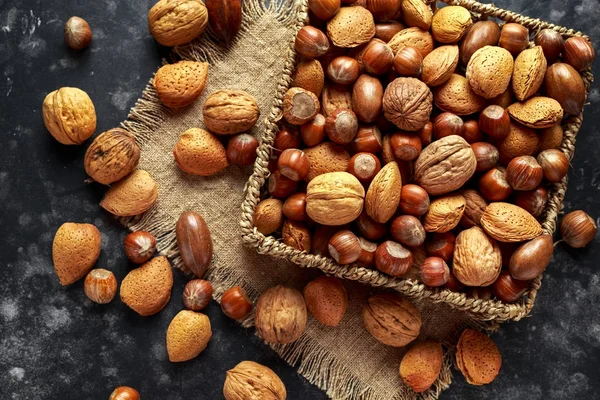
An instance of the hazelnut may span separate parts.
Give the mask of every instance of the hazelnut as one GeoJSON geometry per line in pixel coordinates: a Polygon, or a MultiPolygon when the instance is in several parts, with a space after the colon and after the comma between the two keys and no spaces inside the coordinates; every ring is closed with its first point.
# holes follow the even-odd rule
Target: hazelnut
{"type": "Polygon", "coordinates": [[[368,74],[375,75],[381,75],[387,73],[392,67],[394,60],[394,54],[391,48],[386,44],[379,41],[370,41],[362,55],[362,63],[365,70],[368,74]]]}
{"type": "Polygon", "coordinates": [[[337,13],[340,8],[341,4],[340,0],[309,0],[308,3],[310,9],[319,19],[323,20],[327,20],[333,17],[337,13]]]}
{"type": "Polygon", "coordinates": [[[352,142],[352,145],[355,152],[365,152],[374,154],[379,153],[382,149],[382,142],[380,130],[376,126],[360,126],[354,139],[352,142]]]}
{"type": "Polygon", "coordinates": [[[357,80],[360,73],[360,68],[357,60],[347,56],[341,56],[332,60],[327,67],[327,75],[332,82],[339,84],[346,85],[353,84],[357,80]]]}
{"type": "Polygon", "coordinates": [[[554,247],[551,234],[544,234],[525,243],[516,249],[512,254],[509,261],[509,271],[512,278],[524,281],[530,280],[542,274],[542,273],[548,265],[552,257],[554,247]]]}
{"type": "Polygon", "coordinates": [[[376,24],[376,32],[375,37],[381,40],[387,44],[397,33],[406,28],[405,25],[398,21],[389,21],[376,24]]]}
{"type": "Polygon", "coordinates": [[[436,117],[433,122],[433,134],[436,139],[440,139],[447,136],[454,135],[463,136],[464,125],[463,120],[458,116],[452,113],[444,112],[436,117]]]}
{"type": "Polygon", "coordinates": [[[362,250],[358,237],[355,234],[348,230],[342,230],[333,235],[329,241],[328,249],[331,256],[335,259],[338,264],[349,264],[355,262],[360,257],[362,250]]]}
{"type": "Polygon", "coordinates": [[[194,279],[186,283],[183,294],[183,303],[185,308],[189,310],[196,311],[204,309],[209,303],[212,297],[213,289],[211,284],[209,281],[201,279],[194,279]]]}
{"type": "Polygon", "coordinates": [[[113,273],[105,269],[98,268],[91,270],[87,275],[84,284],[84,291],[87,297],[94,302],[100,304],[106,304],[111,302],[116,295],[117,287],[117,281],[113,273]]]}
{"type": "Polygon", "coordinates": [[[221,299],[221,307],[224,314],[233,319],[240,320],[246,317],[250,312],[252,308],[252,304],[247,295],[246,291],[241,286],[235,286],[225,291],[221,299]]]}
{"type": "Polygon", "coordinates": [[[373,220],[364,210],[357,219],[356,222],[357,227],[361,235],[370,240],[379,240],[387,234],[387,228],[386,224],[377,222],[378,221],[373,220]]]}
{"type": "Polygon", "coordinates": [[[535,45],[541,47],[543,51],[544,55],[549,65],[557,61],[564,48],[564,41],[560,33],[554,30],[550,29],[542,29],[535,37],[535,45]]]}
{"type": "Polygon", "coordinates": [[[347,144],[351,142],[357,134],[358,128],[358,121],[355,113],[348,109],[337,109],[334,113],[327,117],[325,127],[327,135],[331,141],[337,144],[347,144]]]}
{"type": "Polygon", "coordinates": [[[422,245],[425,241],[426,233],[419,219],[411,215],[403,215],[395,218],[390,225],[390,233],[394,240],[408,247],[414,247],[422,245]]]}
{"type": "Polygon", "coordinates": [[[283,224],[282,201],[277,199],[264,199],[257,206],[254,214],[253,221],[254,225],[258,231],[264,235],[268,235],[275,231],[279,230],[283,224]]]}
{"type": "Polygon", "coordinates": [[[412,161],[417,159],[422,149],[421,141],[419,137],[415,135],[403,133],[396,133],[391,136],[390,141],[391,148],[395,158],[402,161],[412,161]]]}
{"type": "Polygon", "coordinates": [[[570,246],[574,248],[583,248],[594,239],[597,229],[596,222],[587,214],[584,211],[579,210],[573,211],[565,215],[560,222],[560,233],[564,241],[570,246]]]}
{"type": "Polygon", "coordinates": [[[530,156],[518,156],[511,160],[506,169],[506,179],[513,189],[521,191],[533,190],[539,186],[543,178],[543,170],[534,157],[530,156]]]}
{"type": "Polygon", "coordinates": [[[298,53],[308,58],[317,58],[326,54],[329,49],[329,41],[326,35],[318,29],[307,25],[299,30],[295,42],[295,48],[298,53]]]}
{"type": "Polygon", "coordinates": [[[71,48],[76,50],[80,50],[88,47],[92,39],[92,33],[89,24],[83,19],[74,15],[66,21],[64,28],[64,36],[66,44],[71,48]]]}
{"type": "Polygon", "coordinates": [[[433,287],[437,287],[445,285],[448,281],[450,276],[450,271],[448,266],[445,261],[441,258],[437,257],[428,257],[421,266],[419,270],[419,274],[421,279],[424,284],[433,287]]]}
{"type": "Polygon", "coordinates": [[[310,252],[311,248],[312,239],[311,238],[311,231],[301,222],[290,220],[286,220],[283,225],[282,234],[283,242],[287,245],[297,250],[302,251],[310,252]]]}
{"type": "Polygon", "coordinates": [[[423,57],[420,51],[412,47],[404,47],[397,52],[394,58],[393,63],[394,69],[398,75],[408,77],[417,77],[421,75],[423,67],[423,57]]]}
{"type": "Polygon", "coordinates": [[[575,36],[568,39],[564,42],[563,57],[564,62],[572,66],[579,71],[585,70],[591,66],[595,58],[595,51],[590,41],[582,37],[575,36]]]}
{"type": "Polygon", "coordinates": [[[478,120],[470,120],[463,123],[463,137],[469,144],[482,141],[483,139],[483,134],[480,128],[478,120]]]}
{"type": "Polygon", "coordinates": [[[372,13],[374,18],[379,21],[385,21],[393,19],[398,16],[400,12],[401,0],[366,0],[366,8],[372,13]]]}
{"type": "Polygon", "coordinates": [[[375,257],[377,248],[377,244],[369,241],[363,238],[359,238],[360,245],[362,250],[360,255],[356,262],[360,265],[367,268],[375,268],[375,257]]]}
{"type": "Polygon", "coordinates": [[[256,138],[249,134],[240,134],[230,139],[227,146],[226,152],[227,160],[231,163],[240,166],[247,166],[253,164],[257,156],[256,150],[257,151],[259,144],[256,138]]]}
{"type": "Polygon", "coordinates": [[[484,172],[489,170],[497,165],[499,160],[499,152],[497,148],[493,145],[487,142],[479,142],[471,144],[477,163],[476,172],[484,172]]]}
{"type": "Polygon", "coordinates": [[[287,344],[296,341],[302,334],[305,329],[307,320],[307,313],[306,304],[302,295],[298,290],[280,285],[278,285],[267,290],[261,294],[256,304],[255,311],[255,324],[258,335],[264,340],[270,343],[277,344],[287,344]]]}
{"type": "Polygon", "coordinates": [[[292,220],[299,221],[307,221],[306,206],[306,193],[295,193],[286,199],[283,205],[282,211],[284,215],[288,218],[292,220]]]}
{"type": "Polygon", "coordinates": [[[367,74],[363,74],[358,79],[354,85],[352,93],[352,108],[361,122],[370,123],[376,121],[381,114],[383,103],[384,88],[380,80],[367,74]]]}
{"type": "Polygon", "coordinates": [[[423,128],[416,132],[421,140],[423,146],[428,146],[433,140],[433,126],[432,122],[428,121],[423,128]]]}
{"type": "Polygon", "coordinates": [[[273,145],[274,149],[276,153],[280,153],[287,149],[292,148],[299,148],[301,144],[300,136],[298,132],[297,127],[293,126],[285,126],[285,125],[280,128],[275,137],[273,145]]]}
{"type": "Polygon", "coordinates": [[[433,233],[426,241],[426,251],[428,256],[433,257],[438,257],[442,259],[447,262],[452,259],[453,251],[454,253],[455,237],[452,232],[445,232],[443,233],[433,233]]]}
{"type": "Polygon", "coordinates": [[[300,127],[300,133],[303,143],[308,147],[315,146],[323,141],[326,135],[325,130],[325,124],[326,118],[321,114],[317,114],[311,121],[307,122],[300,127]]]}
{"type": "Polygon", "coordinates": [[[514,303],[524,295],[528,288],[529,282],[514,279],[507,271],[502,271],[497,280],[492,284],[492,293],[501,301],[507,303],[514,303]]]}
{"type": "Polygon", "coordinates": [[[288,90],[284,96],[283,107],[284,118],[285,118],[287,122],[293,125],[301,125],[313,119],[318,113],[320,109],[320,104],[318,99],[314,93],[300,88],[295,87],[288,90]]]}
{"type": "Polygon", "coordinates": [[[407,273],[413,265],[413,257],[412,252],[398,243],[391,241],[386,241],[378,246],[375,256],[375,265],[378,270],[394,277],[399,277],[407,273]]]}
{"type": "Polygon", "coordinates": [[[503,108],[497,105],[490,105],[481,112],[479,119],[479,126],[482,131],[488,135],[496,139],[503,139],[510,133],[510,117],[507,111],[503,108]]]}
{"type": "Polygon", "coordinates": [[[444,287],[449,290],[455,292],[460,292],[464,290],[466,286],[462,284],[455,276],[451,271],[448,278],[448,279],[444,287]]]}
{"type": "Polygon", "coordinates": [[[120,386],[115,389],[110,395],[109,400],[140,400],[140,396],[139,392],[135,389],[130,387],[124,386],[120,386]]]}
{"type": "Polygon", "coordinates": [[[304,179],[308,173],[310,168],[310,162],[304,151],[297,149],[287,149],[278,157],[278,167],[281,174],[282,175],[294,181],[299,181],[304,179]]]}
{"type": "Polygon", "coordinates": [[[321,225],[317,225],[312,236],[311,245],[311,250],[312,254],[319,255],[325,257],[329,257],[328,247],[330,238],[339,230],[345,227],[333,226],[321,225]]]}
{"type": "Polygon", "coordinates": [[[499,46],[504,48],[510,52],[514,56],[518,55],[522,51],[529,45],[529,30],[521,24],[515,23],[507,23],[502,27],[499,42],[499,46]]]}
{"type": "Polygon", "coordinates": [[[378,157],[371,153],[362,152],[356,154],[350,159],[348,167],[348,172],[355,176],[362,182],[370,182],[377,174],[381,169],[381,164],[378,157]]]}
{"type": "Polygon", "coordinates": [[[429,209],[430,201],[428,193],[424,189],[417,185],[413,184],[408,184],[403,186],[401,190],[400,209],[403,213],[413,215],[418,217],[424,215],[429,209]]]}
{"type": "Polygon", "coordinates": [[[268,188],[269,192],[273,197],[278,198],[286,198],[297,191],[298,182],[291,179],[287,177],[282,175],[279,170],[271,174],[268,181],[268,188]]]}
{"type": "Polygon", "coordinates": [[[541,151],[537,157],[537,161],[543,170],[543,174],[545,179],[551,182],[559,182],[567,175],[569,167],[569,160],[562,151],[552,149],[541,151]]]}
{"type": "Polygon", "coordinates": [[[156,238],[148,232],[144,231],[137,231],[139,232],[134,232],[127,235],[124,240],[124,249],[126,255],[131,262],[138,264],[142,264],[149,260],[154,254],[156,250],[156,238]]]}
{"type": "Polygon", "coordinates": [[[489,201],[501,201],[507,199],[512,192],[512,189],[506,178],[506,170],[502,167],[495,167],[490,170],[479,179],[479,190],[485,199],[489,201]]]}
{"type": "Polygon", "coordinates": [[[518,192],[515,197],[515,204],[520,207],[524,209],[532,215],[537,218],[541,217],[545,209],[546,204],[548,199],[548,192],[546,188],[541,186],[533,190],[529,191],[518,192]]]}

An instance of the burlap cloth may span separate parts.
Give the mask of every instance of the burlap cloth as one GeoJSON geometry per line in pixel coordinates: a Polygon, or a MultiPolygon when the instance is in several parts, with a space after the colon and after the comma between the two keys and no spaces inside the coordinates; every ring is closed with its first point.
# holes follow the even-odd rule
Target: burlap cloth
{"type": "MultiPolygon", "coordinates": [[[[269,287],[282,283],[301,289],[319,271],[302,269],[288,262],[260,255],[243,245],[240,233],[241,204],[244,196],[244,187],[252,168],[230,167],[220,174],[208,178],[191,176],[180,171],[174,162],[173,149],[181,133],[189,128],[202,127],[202,106],[207,95],[219,89],[244,89],[256,97],[263,114],[252,133],[259,139],[264,129],[264,119],[270,110],[281,75],[286,51],[298,28],[298,21],[306,17],[295,0],[272,1],[268,7],[260,0],[245,0],[242,29],[235,42],[227,47],[211,37],[210,32],[193,44],[175,49],[176,57],[210,62],[208,81],[203,95],[192,106],[173,111],[161,105],[150,83],[122,126],[134,134],[142,149],[140,168],[148,171],[159,184],[159,198],[156,206],[143,216],[121,221],[132,230],[148,230],[157,237],[158,250],[169,257],[175,267],[181,267],[174,231],[177,218],[184,210],[194,210],[202,214],[211,230],[214,246],[215,259],[205,278],[213,283],[215,299],[220,299],[223,291],[237,284],[242,285],[253,299],[269,287]]],[[[275,351],[290,364],[298,366],[298,372],[333,398],[356,399],[408,399],[419,398],[399,377],[399,363],[405,350],[384,346],[371,337],[362,325],[361,310],[367,298],[376,289],[346,281],[350,307],[338,328],[326,328],[311,317],[302,338],[290,345],[272,346],[275,351]]],[[[422,311],[423,325],[421,338],[435,338],[445,344],[449,350],[438,382],[420,398],[435,399],[451,382],[451,351],[462,328],[471,324],[466,315],[443,304],[433,305],[418,304],[422,311]]],[[[251,315],[242,325],[252,326],[251,315]]]]}

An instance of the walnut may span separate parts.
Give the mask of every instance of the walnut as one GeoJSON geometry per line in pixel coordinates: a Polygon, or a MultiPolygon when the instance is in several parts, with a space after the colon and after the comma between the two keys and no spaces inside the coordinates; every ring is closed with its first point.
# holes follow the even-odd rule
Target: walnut
{"type": "Polygon", "coordinates": [[[387,345],[395,347],[402,347],[416,339],[419,335],[422,323],[420,312],[412,303],[400,295],[393,293],[377,294],[369,298],[367,304],[363,307],[362,315],[364,324],[369,333],[379,341],[387,345]]]}
{"type": "Polygon", "coordinates": [[[279,377],[269,368],[255,362],[249,361],[243,361],[227,372],[223,390],[223,394],[226,400],[242,400],[253,399],[276,400],[285,400],[287,395],[285,386],[279,377]]]}
{"type": "Polygon", "coordinates": [[[303,251],[310,252],[311,248],[311,231],[301,222],[290,220],[286,220],[283,226],[282,235],[284,243],[298,250],[303,251]]]}
{"type": "Polygon", "coordinates": [[[416,131],[424,127],[429,120],[432,110],[432,102],[433,96],[431,91],[426,84],[419,80],[414,78],[398,78],[389,84],[385,91],[383,101],[383,109],[385,117],[399,128],[406,131],[416,131]]]}
{"type": "Polygon", "coordinates": [[[67,145],[77,145],[81,144],[93,134],[96,128],[96,115],[94,106],[87,93],[77,88],[67,87],[63,87],[48,94],[43,103],[43,115],[45,126],[54,138],[61,143],[67,145]]]}
{"type": "Polygon", "coordinates": [[[209,18],[207,9],[202,1],[198,0],[161,0],[150,9],[148,16],[148,23],[150,32],[158,42],[164,46],[177,46],[191,41],[204,32],[207,27],[209,18]]]}
{"type": "Polygon", "coordinates": [[[464,228],[469,228],[473,226],[480,226],[480,219],[483,214],[485,209],[488,205],[487,201],[476,191],[471,189],[467,189],[459,193],[466,199],[466,204],[464,212],[462,217],[460,221],[460,225],[464,228]]]}
{"type": "Polygon", "coordinates": [[[456,237],[453,261],[453,273],[460,282],[468,286],[489,286],[497,279],[500,273],[502,265],[502,257],[500,249],[495,240],[487,236],[481,228],[476,226],[463,231],[456,237]]]}
{"type": "Polygon", "coordinates": [[[278,285],[267,290],[258,298],[255,309],[255,324],[258,335],[264,340],[270,343],[274,343],[285,344],[294,342],[300,337],[306,327],[307,317],[307,311],[305,302],[303,296],[298,290],[288,287],[282,285],[278,285]]]}
{"type": "Polygon", "coordinates": [[[320,175],[311,180],[307,187],[306,206],[306,212],[312,220],[323,225],[343,225],[356,219],[360,214],[363,208],[364,203],[365,191],[363,186],[357,178],[346,172],[333,172],[320,175]]]}
{"type": "Polygon", "coordinates": [[[141,151],[134,138],[130,133],[120,128],[113,128],[99,135],[92,143],[87,150],[84,159],[84,167],[89,176],[97,182],[108,185],[121,179],[128,175],[137,165],[139,161],[141,151]]]}
{"type": "Polygon", "coordinates": [[[220,90],[211,94],[206,100],[203,109],[204,122],[208,129],[213,133],[226,135],[230,135],[247,131],[253,127],[258,119],[260,112],[259,107],[254,97],[245,91],[237,90],[220,90]]]}

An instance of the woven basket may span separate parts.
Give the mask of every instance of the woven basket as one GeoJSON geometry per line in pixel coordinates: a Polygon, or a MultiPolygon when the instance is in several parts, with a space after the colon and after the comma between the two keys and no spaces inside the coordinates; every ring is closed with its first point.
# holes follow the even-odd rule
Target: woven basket
{"type": "MultiPolygon", "coordinates": [[[[331,259],[306,253],[286,245],[277,238],[261,234],[253,225],[253,215],[257,205],[261,198],[261,190],[270,174],[268,167],[275,136],[278,130],[277,124],[282,118],[283,97],[291,84],[296,61],[293,39],[286,55],[286,61],[272,110],[267,118],[265,131],[259,150],[253,173],[246,186],[245,199],[242,205],[242,216],[241,225],[244,242],[248,245],[255,248],[259,253],[289,260],[304,268],[317,268],[328,274],[342,278],[361,282],[373,286],[393,289],[412,299],[427,299],[435,303],[448,303],[451,307],[467,312],[475,319],[499,322],[510,320],[520,320],[531,312],[542,280],[541,276],[532,280],[527,292],[518,302],[510,304],[495,300],[485,300],[469,297],[465,294],[439,288],[430,288],[419,282],[409,279],[394,278],[380,272],[355,265],[340,265],[331,259]]],[[[527,27],[532,32],[547,28],[557,31],[565,38],[576,36],[586,37],[583,33],[504,10],[488,4],[483,4],[470,0],[446,0],[440,3],[462,6],[470,10],[474,20],[485,18],[495,18],[501,21],[519,23],[527,27]]],[[[567,185],[567,177],[551,186],[549,192],[549,199],[541,222],[545,232],[554,233],[556,226],[557,217],[561,208],[567,185]]],[[[575,149],[575,139],[582,122],[582,114],[563,121],[564,137],[561,149],[570,161],[575,149]]],[[[588,91],[594,77],[589,69],[581,74],[588,91]]],[[[302,0],[301,13],[307,16],[307,0],[302,0]]],[[[297,32],[306,22],[296,24],[297,32]]]]}

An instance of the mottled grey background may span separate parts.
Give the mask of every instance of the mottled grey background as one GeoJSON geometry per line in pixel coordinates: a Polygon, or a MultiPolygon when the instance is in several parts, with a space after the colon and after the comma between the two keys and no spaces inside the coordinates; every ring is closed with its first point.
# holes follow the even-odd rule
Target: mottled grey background
{"type": "MultiPolygon", "coordinates": [[[[43,126],[40,106],[47,93],[61,86],[78,86],[89,93],[97,109],[99,133],[120,123],[167,52],[148,35],[146,13],[153,1],[0,0],[0,228],[2,244],[0,263],[0,399],[106,399],[114,386],[126,384],[140,389],[143,399],[220,399],[225,371],[244,359],[251,359],[270,366],[283,378],[291,399],[317,399],[326,397],[283,362],[249,330],[242,329],[225,317],[214,303],[206,310],[213,324],[214,335],[206,353],[186,364],[169,364],[164,347],[164,335],[170,319],[179,309],[184,280],[177,274],[171,303],[159,315],[148,318],[137,317],[118,300],[107,306],[93,305],[84,295],[81,282],[63,290],[57,282],[51,262],[51,243],[55,230],[65,221],[92,222],[103,232],[103,250],[98,266],[113,270],[120,281],[130,269],[120,247],[126,232],[97,206],[104,188],[86,183],[82,162],[85,147],[64,147],[52,139],[43,126]],[[80,53],[70,51],[62,41],[63,23],[72,15],[82,16],[91,24],[95,38],[90,48],[80,53]]],[[[560,244],[548,269],[531,319],[506,325],[495,337],[505,359],[498,379],[487,387],[472,387],[456,372],[453,387],[442,395],[442,399],[598,399],[600,362],[600,247],[596,241],[586,249],[574,251],[560,244]]],[[[600,119],[598,86],[592,90],[573,165],[565,207],[569,210],[582,208],[599,218],[600,168],[597,155],[600,140],[596,134],[600,119]]],[[[587,32],[597,43],[600,39],[600,5],[598,0],[497,0],[496,5],[587,32]]]]}

